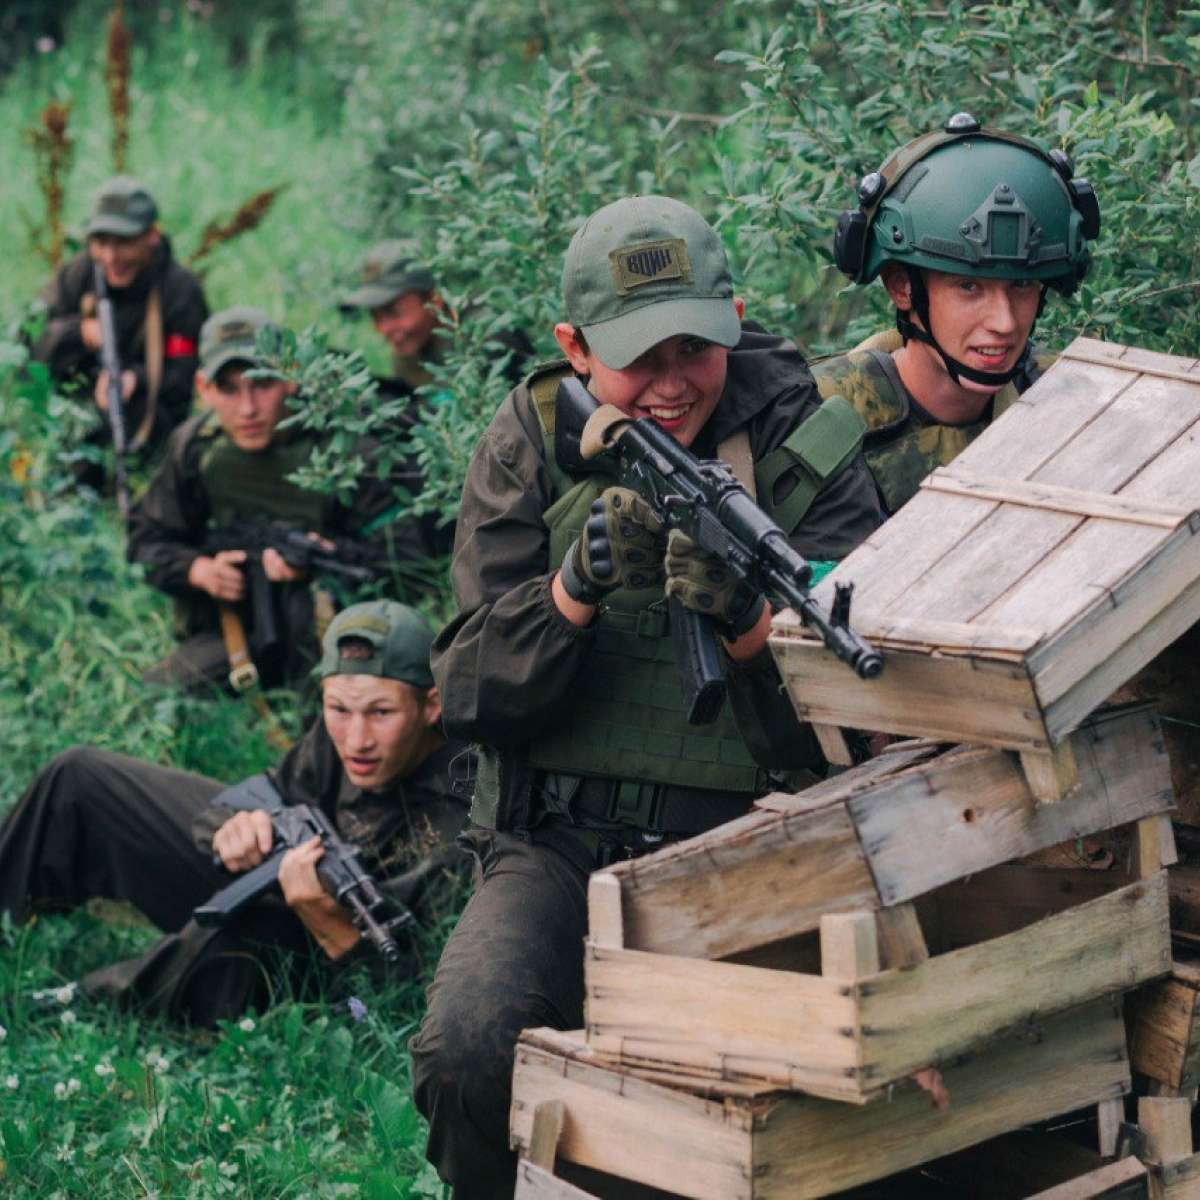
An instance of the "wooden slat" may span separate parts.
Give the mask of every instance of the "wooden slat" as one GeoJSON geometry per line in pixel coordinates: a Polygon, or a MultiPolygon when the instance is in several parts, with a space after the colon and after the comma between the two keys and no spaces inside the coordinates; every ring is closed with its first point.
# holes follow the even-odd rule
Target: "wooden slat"
{"type": "Polygon", "coordinates": [[[1056,805],[1036,805],[1017,762],[1003,752],[962,748],[849,800],[849,811],[885,906],[913,899],[951,881],[1070,839],[1080,838],[1168,810],[1172,803],[1170,773],[1153,713],[1142,707],[1096,719],[1071,737],[1082,786],[1056,805]]]}
{"type": "Polygon", "coordinates": [[[1002,477],[969,474],[951,466],[937,470],[920,483],[922,488],[939,493],[971,496],[1025,507],[1046,509],[1070,515],[1173,529],[1196,511],[1174,505],[1152,504],[1130,497],[1002,477]]]}
{"type": "Polygon", "coordinates": [[[860,1011],[865,1072],[876,1086],[945,1060],[1001,1029],[1040,1013],[1061,1010],[1105,992],[1123,989],[1170,971],[1170,952],[1165,871],[1154,879],[1136,883],[1003,937],[936,957],[904,971],[886,973],[863,985],[860,1011]]]}
{"type": "Polygon", "coordinates": [[[1200,1032],[1197,1027],[1198,990],[1173,977],[1148,984],[1131,995],[1128,1001],[1130,1059],[1134,1070],[1172,1088],[1181,1090],[1195,1082],[1195,1073],[1189,1074],[1188,1063],[1195,1063],[1200,1032]]]}
{"type": "Polygon", "coordinates": [[[855,1082],[860,1052],[856,1039],[847,1033],[856,1027],[856,1007],[851,990],[840,981],[788,972],[633,951],[614,951],[587,945],[585,956],[587,1042],[601,1052],[621,1058],[627,1051],[637,1058],[732,1073],[734,1077],[757,1078],[783,1086],[801,1086],[815,1094],[855,1096],[861,1089],[855,1082]]]}
{"type": "Polygon", "coordinates": [[[1153,1194],[1154,1200],[1200,1200],[1200,1154],[1194,1154],[1187,1159],[1154,1168],[1153,1173],[1153,1194]]]}
{"type": "Polygon", "coordinates": [[[590,877],[588,885],[588,912],[589,936],[596,944],[616,949],[621,949],[625,945],[621,890],[620,881],[607,872],[596,872],[590,877]]]}
{"type": "Polygon", "coordinates": [[[1147,1168],[1135,1158],[1129,1157],[1118,1162],[1101,1167],[1076,1180],[1071,1180],[1032,1195],[1027,1200],[1140,1200],[1144,1197],[1149,1197],[1149,1181],[1147,1168]]]}
{"type": "Polygon", "coordinates": [[[1100,1101],[1097,1110],[1097,1129],[1099,1149],[1102,1156],[1109,1157],[1115,1155],[1119,1136],[1120,1126],[1124,1118],[1124,1102],[1118,1098],[1111,1098],[1100,1101]]]}
{"type": "Polygon", "coordinates": [[[595,1200],[591,1193],[586,1192],[558,1178],[548,1171],[535,1165],[526,1159],[521,1159],[518,1164],[517,1179],[513,1200],[595,1200]]]}
{"type": "Polygon", "coordinates": [[[877,974],[880,969],[880,950],[874,913],[869,912],[828,913],[820,919],[820,943],[822,974],[825,978],[851,980],[877,974]]]}
{"type": "Polygon", "coordinates": [[[876,914],[878,947],[881,968],[888,969],[910,966],[926,960],[930,955],[915,907],[911,904],[901,904],[894,907],[882,909],[876,914]]]}
{"type": "Polygon", "coordinates": [[[1191,1100],[1179,1097],[1172,1098],[1143,1096],[1138,1098],[1138,1124],[1145,1136],[1148,1161],[1162,1166],[1183,1160],[1192,1155],[1191,1100]]]}
{"type": "Polygon", "coordinates": [[[531,1163],[548,1171],[553,1171],[557,1149],[564,1124],[565,1110],[561,1100],[548,1100],[536,1105],[534,1110],[531,1131],[525,1155],[531,1163]]]}
{"type": "Polygon", "coordinates": [[[1044,803],[1056,803],[1080,786],[1078,767],[1068,740],[1046,752],[1022,751],[1020,755],[1021,764],[1031,792],[1038,801],[1044,803]]]}
{"type": "Polygon", "coordinates": [[[1115,366],[1133,373],[1184,381],[1200,381],[1200,360],[1192,360],[1190,366],[1187,359],[1144,350],[1080,338],[1059,354],[1059,360],[1106,366],[1115,366]]]}

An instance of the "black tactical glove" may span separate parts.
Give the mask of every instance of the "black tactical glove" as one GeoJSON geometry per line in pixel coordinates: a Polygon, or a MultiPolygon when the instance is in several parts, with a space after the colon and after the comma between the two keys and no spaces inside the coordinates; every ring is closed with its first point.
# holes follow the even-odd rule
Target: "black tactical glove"
{"type": "Polygon", "coordinates": [[[568,596],[580,603],[596,605],[604,596],[620,587],[639,589],[661,583],[664,578],[662,525],[649,506],[635,491],[620,487],[610,487],[594,502],[583,533],[568,549],[561,568],[560,579],[568,596]]]}
{"type": "Polygon", "coordinates": [[[677,597],[685,608],[711,617],[718,623],[724,636],[732,641],[749,631],[758,622],[766,601],[764,596],[742,580],[716,557],[700,550],[692,539],[680,529],[672,529],[669,535],[665,559],[666,581],[665,591],[668,597],[677,597]]]}

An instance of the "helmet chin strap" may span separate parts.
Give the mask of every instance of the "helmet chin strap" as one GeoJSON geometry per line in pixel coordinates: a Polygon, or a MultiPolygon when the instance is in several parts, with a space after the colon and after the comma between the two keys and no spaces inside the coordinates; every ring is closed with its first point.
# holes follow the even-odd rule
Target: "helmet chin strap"
{"type": "MultiPolygon", "coordinates": [[[[1008,383],[1020,373],[1024,365],[1024,349],[1013,367],[1005,372],[988,372],[973,368],[951,357],[937,341],[932,332],[929,309],[929,296],[923,276],[919,268],[906,264],[905,268],[910,285],[912,309],[920,318],[924,328],[917,325],[901,310],[897,309],[896,316],[897,329],[905,341],[915,340],[930,346],[941,358],[949,375],[957,386],[963,379],[986,386],[1000,387],[1008,383]]],[[[1026,341],[1027,348],[1045,303],[1046,290],[1043,286],[1037,312],[1026,341]]]]}

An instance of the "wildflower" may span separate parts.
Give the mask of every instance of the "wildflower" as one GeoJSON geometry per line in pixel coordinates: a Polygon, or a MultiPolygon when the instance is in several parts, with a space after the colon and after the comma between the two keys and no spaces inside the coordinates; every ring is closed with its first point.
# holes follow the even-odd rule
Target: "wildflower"
{"type": "Polygon", "coordinates": [[[231,1178],[238,1174],[238,1164],[226,1161],[219,1164],[219,1170],[221,1174],[231,1178]]]}
{"type": "Polygon", "coordinates": [[[103,1061],[96,1064],[94,1068],[94,1073],[102,1078],[114,1074],[116,1069],[108,1062],[103,1061]]]}
{"type": "Polygon", "coordinates": [[[362,1021],[367,1015],[368,1009],[358,996],[351,996],[348,1000],[347,1005],[350,1015],[356,1023],[362,1021]]]}
{"type": "Polygon", "coordinates": [[[54,38],[49,36],[42,36],[37,39],[35,43],[35,48],[39,54],[47,54],[53,52],[57,44],[54,38]]]}
{"type": "Polygon", "coordinates": [[[70,1009],[63,1011],[60,1015],[60,1020],[63,1025],[70,1025],[75,1023],[77,1019],[76,1014],[70,1009]]]}
{"type": "Polygon", "coordinates": [[[170,1064],[168,1059],[160,1054],[152,1055],[147,1059],[147,1063],[156,1074],[164,1074],[169,1068],[170,1064]]]}
{"type": "Polygon", "coordinates": [[[73,1077],[64,1082],[61,1081],[55,1084],[53,1091],[55,1098],[60,1100],[68,1097],[79,1091],[81,1087],[80,1081],[73,1077]]]}
{"type": "Polygon", "coordinates": [[[5,1087],[9,1090],[15,1091],[20,1087],[20,1078],[15,1074],[10,1074],[5,1079],[5,1087]]]}
{"type": "Polygon", "coordinates": [[[253,1031],[256,1027],[254,1020],[249,1017],[247,1017],[239,1022],[238,1027],[241,1030],[248,1033],[253,1031]]]}
{"type": "Polygon", "coordinates": [[[226,1133],[232,1133],[232,1123],[228,1120],[224,1120],[217,1127],[219,1132],[226,1133]]]}
{"type": "Polygon", "coordinates": [[[74,1000],[78,985],[74,981],[54,990],[52,993],[55,1000],[61,1005],[65,1005],[69,1004],[74,1000]]]}

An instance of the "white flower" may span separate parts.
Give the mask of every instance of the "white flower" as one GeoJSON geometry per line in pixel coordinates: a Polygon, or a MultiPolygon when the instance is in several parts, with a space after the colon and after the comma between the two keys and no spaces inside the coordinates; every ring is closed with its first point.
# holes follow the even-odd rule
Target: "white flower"
{"type": "Polygon", "coordinates": [[[71,1003],[74,999],[78,987],[77,983],[73,982],[65,985],[53,991],[54,999],[61,1005],[66,1005],[71,1003]]]}
{"type": "Polygon", "coordinates": [[[94,1070],[96,1075],[102,1077],[108,1076],[115,1073],[115,1069],[110,1063],[101,1061],[95,1065],[94,1070]]]}
{"type": "Polygon", "coordinates": [[[238,1027],[241,1030],[248,1033],[253,1031],[257,1026],[252,1018],[247,1017],[239,1022],[238,1027]]]}
{"type": "Polygon", "coordinates": [[[148,1058],[147,1063],[153,1070],[157,1074],[163,1074],[169,1069],[170,1065],[169,1061],[165,1056],[158,1054],[148,1058]]]}
{"type": "Polygon", "coordinates": [[[219,1164],[219,1170],[221,1174],[231,1178],[238,1174],[238,1164],[226,1161],[219,1164]]]}
{"type": "Polygon", "coordinates": [[[9,1090],[17,1090],[20,1085],[19,1077],[15,1074],[10,1074],[5,1079],[5,1087],[9,1090]]]}
{"type": "Polygon", "coordinates": [[[69,1095],[79,1091],[81,1087],[80,1079],[72,1077],[67,1080],[67,1092],[69,1095]]]}
{"type": "Polygon", "coordinates": [[[70,1025],[75,1023],[77,1019],[75,1013],[71,1010],[65,1010],[60,1015],[60,1020],[63,1025],[70,1025]]]}
{"type": "Polygon", "coordinates": [[[54,1085],[53,1093],[56,1099],[64,1099],[80,1090],[81,1084],[77,1078],[71,1078],[64,1082],[59,1082],[54,1085]]]}
{"type": "Polygon", "coordinates": [[[224,1133],[228,1133],[232,1132],[232,1125],[229,1120],[225,1120],[218,1125],[218,1131],[224,1133]]]}
{"type": "Polygon", "coordinates": [[[7,1031],[4,1026],[0,1025],[0,1042],[3,1042],[7,1036],[7,1031]]]}

